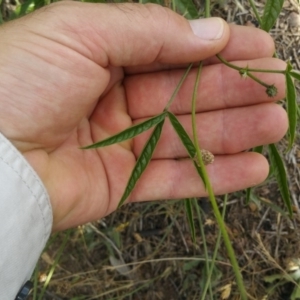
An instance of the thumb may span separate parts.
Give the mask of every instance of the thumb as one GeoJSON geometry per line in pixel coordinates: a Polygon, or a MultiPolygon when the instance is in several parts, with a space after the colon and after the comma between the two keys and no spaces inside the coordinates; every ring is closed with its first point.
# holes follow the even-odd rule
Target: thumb
{"type": "Polygon", "coordinates": [[[64,21],[58,22],[51,22],[51,26],[56,26],[56,31],[62,32],[71,31],[76,42],[68,41],[68,46],[82,53],[103,67],[110,65],[117,66],[133,66],[150,64],[156,62],[170,64],[179,64],[199,61],[214,55],[222,50],[228,42],[229,36],[229,28],[226,22],[219,18],[202,19],[189,21],[169,9],[153,4],[142,5],[138,4],[98,4],[67,2],[63,1],[47,8],[47,13],[52,9],[56,10],[55,14],[51,14],[50,19],[54,17],[64,21]]]}

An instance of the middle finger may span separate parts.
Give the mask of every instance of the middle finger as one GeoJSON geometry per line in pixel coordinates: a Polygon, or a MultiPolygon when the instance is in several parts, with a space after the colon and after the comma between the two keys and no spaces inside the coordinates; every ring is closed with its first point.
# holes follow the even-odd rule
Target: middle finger
{"type": "MultiPolygon", "coordinates": [[[[285,92],[284,77],[282,74],[264,73],[254,73],[258,78],[270,85],[274,84],[277,88],[278,92],[276,96],[271,99],[266,93],[266,88],[249,78],[241,78],[239,72],[228,67],[222,64],[216,64],[203,67],[203,69],[198,90],[196,111],[201,112],[243,106],[247,106],[262,103],[276,101],[283,98],[285,92]]],[[[165,106],[179,82],[184,70],[175,70],[173,71],[165,71],[153,73],[130,76],[126,77],[124,81],[126,92],[129,116],[133,119],[151,117],[162,112],[165,106]]],[[[191,102],[197,69],[192,69],[182,86],[176,98],[171,107],[171,111],[176,114],[187,114],[191,112],[191,102]]],[[[257,60],[234,62],[234,64],[244,67],[265,69],[284,70],[286,65],[283,61],[272,58],[266,58],[257,60]]]]}

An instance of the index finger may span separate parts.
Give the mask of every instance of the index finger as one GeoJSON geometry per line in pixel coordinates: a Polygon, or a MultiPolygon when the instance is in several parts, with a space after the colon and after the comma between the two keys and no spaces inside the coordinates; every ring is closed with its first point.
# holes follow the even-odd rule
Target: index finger
{"type": "MultiPolygon", "coordinates": [[[[278,91],[277,95],[271,99],[266,93],[266,88],[249,78],[242,78],[237,70],[234,70],[222,64],[214,64],[203,68],[198,89],[196,111],[200,112],[252,105],[280,100],[284,97],[285,91],[284,77],[282,74],[264,73],[254,73],[258,78],[268,84],[277,86],[278,91]]],[[[164,108],[176,87],[184,71],[182,70],[175,70],[171,71],[163,71],[154,73],[131,76],[127,77],[124,82],[127,97],[128,109],[130,116],[135,119],[153,116],[163,111],[164,108]]],[[[187,77],[171,107],[171,111],[176,114],[189,114],[191,111],[191,102],[196,76],[196,69],[192,69],[187,77]]],[[[283,61],[273,58],[266,58],[249,61],[238,61],[233,63],[242,67],[269,69],[280,70],[285,70],[286,65],[283,61]]]]}

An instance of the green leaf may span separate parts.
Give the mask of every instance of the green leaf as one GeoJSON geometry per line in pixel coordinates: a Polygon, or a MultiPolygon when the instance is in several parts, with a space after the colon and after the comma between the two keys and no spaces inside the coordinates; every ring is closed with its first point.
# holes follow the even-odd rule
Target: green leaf
{"type": "Polygon", "coordinates": [[[133,190],[137,182],[146,168],[150,161],[152,156],[160,137],[162,129],[165,119],[163,118],[156,126],[140,155],[132,172],[124,192],[119,202],[118,207],[120,207],[125,201],[131,193],[133,190]]]}
{"type": "Polygon", "coordinates": [[[295,286],[293,292],[291,296],[291,300],[295,300],[300,299],[300,290],[299,286],[295,286]]]}
{"type": "Polygon", "coordinates": [[[48,4],[47,2],[49,1],[43,0],[34,0],[34,4],[35,10],[44,6],[48,4]]]}
{"type": "Polygon", "coordinates": [[[270,201],[270,202],[265,200],[262,198],[258,198],[260,202],[262,202],[264,204],[269,207],[276,212],[280,214],[284,217],[288,217],[287,213],[278,206],[270,201]]]}
{"type": "Polygon", "coordinates": [[[188,199],[184,199],[185,210],[187,217],[189,225],[191,232],[192,239],[195,244],[196,239],[195,230],[195,228],[193,215],[192,204],[192,199],[190,198],[186,198],[188,199]]]}
{"type": "MultiPolygon", "coordinates": [[[[189,261],[183,264],[183,270],[184,272],[188,272],[195,268],[199,267],[198,266],[201,262],[196,260],[194,261],[189,261]]],[[[191,199],[187,199],[185,200],[189,200],[191,199]]]]}
{"type": "Polygon", "coordinates": [[[275,23],[281,11],[283,4],[284,0],[267,0],[264,11],[262,19],[262,29],[266,31],[268,33],[275,23]]]}
{"type": "Polygon", "coordinates": [[[148,3],[152,3],[162,5],[164,4],[162,0],[141,0],[138,2],[144,4],[148,3]]]}
{"type": "Polygon", "coordinates": [[[196,149],[191,139],[181,124],[178,120],[175,115],[170,112],[168,112],[168,116],[171,123],[173,127],[180,139],[182,143],[185,147],[197,170],[199,175],[200,175],[203,182],[205,185],[205,180],[203,174],[202,169],[200,168],[195,160],[196,154],[196,149]]]}
{"type": "Polygon", "coordinates": [[[199,14],[197,9],[193,1],[191,0],[174,0],[175,9],[179,11],[181,15],[188,19],[194,19],[199,18],[199,14]]]}
{"type": "MultiPolygon", "coordinates": [[[[247,205],[250,201],[252,188],[247,188],[246,191],[246,203],[247,205]]],[[[264,146],[256,146],[258,147],[254,147],[252,150],[252,152],[256,152],[261,154],[263,150],[264,146]]]]}
{"type": "Polygon", "coordinates": [[[292,216],[293,212],[292,211],[292,207],[288,185],[287,177],[286,172],[283,161],[275,145],[270,143],[269,148],[269,153],[270,159],[279,187],[280,192],[286,207],[287,207],[290,216],[292,216]]]}
{"type": "Polygon", "coordinates": [[[289,74],[297,80],[299,80],[300,82],[300,71],[296,70],[293,70],[289,71],[289,74]]]}
{"type": "Polygon", "coordinates": [[[106,0],[81,0],[81,2],[96,3],[106,3],[106,0]]]}
{"type": "Polygon", "coordinates": [[[289,123],[289,149],[291,148],[294,142],[295,137],[296,133],[297,119],[297,107],[298,109],[296,97],[296,92],[293,80],[291,76],[287,71],[286,74],[286,91],[287,111],[289,123]]]}
{"type": "Polygon", "coordinates": [[[284,275],[280,274],[272,274],[274,275],[270,275],[266,276],[263,278],[265,282],[269,283],[273,283],[275,281],[284,279],[284,275]]]}
{"type": "Polygon", "coordinates": [[[93,144],[84,147],[81,149],[86,149],[97,148],[106,146],[121,142],[132,138],[147,130],[161,122],[161,121],[165,119],[166,115],[166,112],[163,112],[163,113],[150,119],[126,129],[123,131],[115,135],[103,140],[93,144]]]}

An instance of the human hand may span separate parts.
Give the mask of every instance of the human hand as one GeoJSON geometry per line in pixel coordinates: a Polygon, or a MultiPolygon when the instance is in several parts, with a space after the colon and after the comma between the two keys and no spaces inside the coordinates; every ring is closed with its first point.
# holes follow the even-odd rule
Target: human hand
{"type": "MultiPolygon", "coordinates": [[[[260,154],[241,152],[254,146],[276,142],[285,134],[287,127],[287,118],[283,108],[271,102],[284,97],[284,79],[281,75],[267,74],[257,75],[264,80],[278,87],[278,95],[272,99],[265,94],[265,89],[250,79],[242,80],[237,72],[222,65],[212,56],[224,49],[221,53],[226,59],[242,66],[248,65],[252,68],[285,69],[285,63],[272,57],[274,46],[270,37],[262,31],[252,28],[229,25],[215,18],[215,33],[212,20],[193,21],[192,26],[203,38],[194,35],[188,22],[169,10],[153,5],[123,4],[119,5],[87,4],[72,2],[61,2],[49,6],[18,20],[6,24],[0,28],[0,131],[20,150],[42,179],[50,196],[54,217],[53,230],[61,230],[103,217],[115,210],[137,158],[149,134],[144,134],[130,141],[96,150],[82,150],[78,148],[110,136],[136,123],[161,112],[179,81],[188,63],[203,60],[205,64],[200,82],[197,105],[197,116],[199,139],[202,147],[215,153],[215,162],[207,167],[215,193],[222,194],[245,188],[262,182],[268,174],[268,163],[260,154]]],[[[187,158],[187,154],[169,125],[166,121],[161,138],[152,160],[130,197],[129,202],[138,201],[205,196],[206,192],[191,161],[177,158],[187,158]]],[[[171,108],[191,135],[191,98],[196,71],[192,70],[171,108]]]]}

